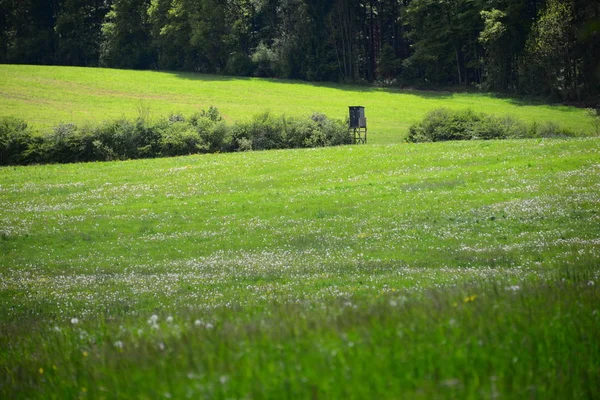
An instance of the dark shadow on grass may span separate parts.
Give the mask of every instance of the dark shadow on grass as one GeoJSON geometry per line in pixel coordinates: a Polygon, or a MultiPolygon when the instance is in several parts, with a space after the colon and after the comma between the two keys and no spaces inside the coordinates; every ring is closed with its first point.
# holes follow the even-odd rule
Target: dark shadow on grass
{"type": "Polygon", "coordinates": [[[467,88],[457,88],[457,90],[446,90],[424,89],[391,86],[383,87],[367,83],[345,83],[323,82],[312,82],[300,80],[271,78],[223,75],[175,71],[156,71],[166,74],[174,75],[178,78],[196,82],[223,82],[260,80],[272,83],[279,83],[291,85],[298,85],[337,90],[350,92],[369,93],[379,92],[381,93],[410,95],[425,99],[434,99],[443,100],[450,99],[456,95],[484,97],[503,100],[512,105],[519,106],[547,106],[555,108],[557,111],[570,112],[573,105],[567,105],[548,101],[542,98],[535,98],[510,94],[506,94],[490,92],[484,92],[467,88]]]}
{"type": "Polygon", "coordinates": [[[451,98],[455,93],[447,91],[423,90],[417,90],[394,87],[381,87],[366,83],[345,83],[323,82],[313,82],[300,80],[272,78],[222,75],[208,74],[189,72],[167,71],[160,71],[161,73],[173,75],[181,79],[200,82],[206,81],[213,82],[249,81],[259,79],[266,82],[293,85],[311,86],[317,88],[325,88],[344,91],[368,93],[376,92],[408,94],[426,98],[451,98]]]}

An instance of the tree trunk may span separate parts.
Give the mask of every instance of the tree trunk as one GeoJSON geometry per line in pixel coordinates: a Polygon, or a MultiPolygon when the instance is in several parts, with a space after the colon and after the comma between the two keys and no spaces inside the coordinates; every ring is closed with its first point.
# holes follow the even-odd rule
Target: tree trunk
{"type": "Polygon", "coordinates": [[[455,53],[457,66],[458,78],[458,84],[461,85],[462,85],[462,78],[460,62],[458,50],[455,46],[455,53]]]}

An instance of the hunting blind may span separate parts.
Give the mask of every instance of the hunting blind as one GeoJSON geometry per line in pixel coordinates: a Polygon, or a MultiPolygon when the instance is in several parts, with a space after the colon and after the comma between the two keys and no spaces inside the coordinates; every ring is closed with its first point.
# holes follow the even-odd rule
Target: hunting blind
{"type": "Polygon", "coordinates": [[[365,113],[363,106],[349,106],[349,129],[353,134],[353,143],[358,144],[366,144],[367,138],[367,129],[365,113]]]}

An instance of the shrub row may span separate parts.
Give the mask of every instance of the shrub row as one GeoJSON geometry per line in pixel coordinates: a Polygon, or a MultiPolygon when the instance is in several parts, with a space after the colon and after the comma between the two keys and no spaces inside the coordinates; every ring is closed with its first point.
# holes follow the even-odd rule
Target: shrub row
{"type": "Polygon", "coordinates": [[[450,110],[441,108],[429,112],[422,121],[411,126],[406,141],[411,142],[429,142],[459,140],[479,140],[521,138],[564,137],[581,136],[552,122],[528,125],[510,116],[498,117],[474,112],[470,110],[450,110]]]}
{"type": "Polygon", "coordinates": [[[229,124],[223,121],[217,109],[213,107],[187,118],[177,114],[152,122],[144,118],[132,120],[121,119],[100,124],[80,126],[70,123],[56,125],[49,133],[35,133],[23,120],[12,117],[0,118],[0,165],[16,165],[50,163],[61,163],[161,157],[205,153],[327,146],[351,143],[352,138],[345,125],[340,121],[331,120],[318,112],[307,118],[278,117],[266,112],[255,116],[251,121],[229,124]]]}

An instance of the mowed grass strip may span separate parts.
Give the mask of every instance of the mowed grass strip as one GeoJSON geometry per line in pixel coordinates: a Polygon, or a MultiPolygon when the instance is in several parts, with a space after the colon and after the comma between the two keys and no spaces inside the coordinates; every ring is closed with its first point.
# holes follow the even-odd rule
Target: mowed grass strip
{"type": "Polygon", "coordinates": [[[359,146],[304,150],[253,152],[119,162],[1,168],[0,173],[0,359],[0,397],[129,397],[304,398],[377,397],[448,398],[517,397],[592,398],[599,388],[598,299],[600,244],[600,142],[599,138],[562,140],[531,140],[359,146]]]}
{"type": "Polygon", "coordinates": [[[121,117],[137,117],[142,109],[155,118],[167,116],[171,113],[182,113],[188,115],[213,105],[221,111],[227,120],[234,121],[245,120],[258,113],[268,110],[274,113],[295,116],[306,116],[316,111],[338,119],[345,119],[350,105],[362,105],[366,107],[370,143],[397,143],[403,140],[410,125],[421,120],[427,112],[440,107],[455,109],[471,108],[476,111],[499,115],[510,115],[529,123],[553,122],[577,132],[593,132],[592,120],[583,110],[572,107],[536,104],[487,94],[436,92],[391,89],[363,86],[252,78],[243,78],[185,73],[45,66],[0,65],[0,115],[11,115],[20,117],[40,128],[49,129],[59,122],[96,123],[121,117]]]}

